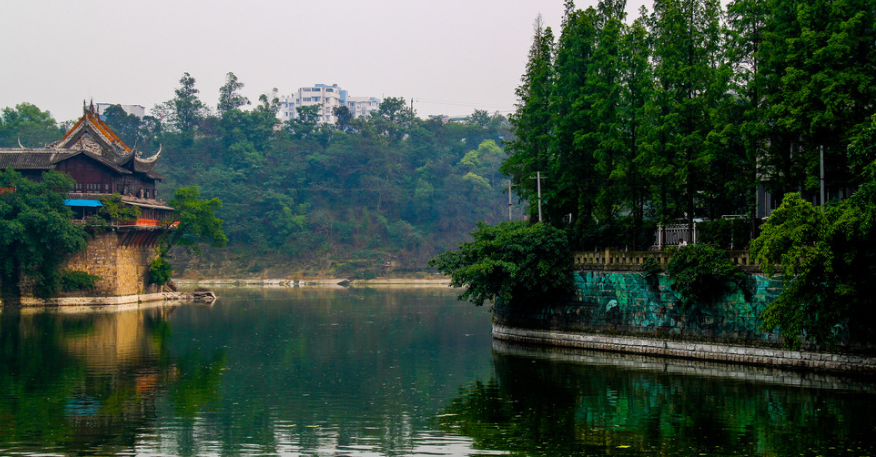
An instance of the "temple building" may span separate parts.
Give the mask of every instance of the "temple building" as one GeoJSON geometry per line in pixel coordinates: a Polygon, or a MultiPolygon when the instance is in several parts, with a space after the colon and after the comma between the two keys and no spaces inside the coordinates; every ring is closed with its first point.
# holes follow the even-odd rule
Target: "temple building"
{"type": "Polygon", "coordinates": [[[44,172],[52,169],[71,176],[76,183],[64,202],[73,210],[75,219],[83,222],[99,210],[103,200],[114,194],[119,194],[124,204],[140,208],[140,216],[137,220],[115,223],[109,231],[93,234],[86,251],[76,254],[67,264],[68,268],[89,272],[102,278],[98,283],[98,294],[102,296],[129,296],[128,301],[142,301],[142,294],[158,292],[157,287],[148,284],[149,267],[159,235],[166,229],[166,222],[172,217],[173,209],[157,197],[156,183],[164,178],[154,170],[161,149],[151,157],[143,158],[139,151],[126,145],[100,118],[93,106],[85,106],[83,116],[60,140],[42,147],[26,147],[19,142],[19,148],[0,149],[0,171],[12,168],[31,180],[41,180],[44,172]]]}

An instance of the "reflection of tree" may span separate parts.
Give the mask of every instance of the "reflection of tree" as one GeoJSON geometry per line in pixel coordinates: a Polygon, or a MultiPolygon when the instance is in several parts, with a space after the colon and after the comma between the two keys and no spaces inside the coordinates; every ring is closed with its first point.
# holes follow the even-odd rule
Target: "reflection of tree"
{"type": "Polygon", "coordinates": [[[832,446],[872,452],[871,435],[873,424],[867,411],[873,394],[808,390],[723,379],[667,374],[662,372],[564,362],[495,353],[494,358],[496,377],[485,383],[479,380],[461,389],[459,394],[436,420],[443,430],[471,437],[479,449],[502,450],[531,455],[649,454],[653,455],[746,454],[793,455],[830,454],[832,446]]]}
{"type": "MultiPolygon", "coordinates": [[[[333,290],[300,288],[296,289],[217,290],[223,298],[209,313],[194,307],[182,307],[174,318],[175,329],[186,327],[186,337],[173,339],[171,350],[173,354],[200,354],[201,364],[209,364],[209,355],[228,347],[222,379],[221,398],[209,401],[197,416],[190,440],[182,437],[174,454],[195,453],[207,443],[216,443],[229,454],[252,450],[242,445],[258,445],[258,453],[273,454],[281,443],[292,444],[306,455],[324,449],[364,446],[383,456],[415,448],[418,432],[428,427],[428,419],[457,389],[454,380],[484,373],[488,363],[483,351],[471,351],[470,347],[489,348],[489,318],[485,311],[456,304],[454,291],[417,290],[393,291],[366,289],[333,290]],[[459,319],[459,309],[480,314],[482,319],[459,319]]],[[[175,360],[182,371],[193,371],[182,355],[175,360]]],[[[176,402],[172,389],[169,399],[176,402]]]]}

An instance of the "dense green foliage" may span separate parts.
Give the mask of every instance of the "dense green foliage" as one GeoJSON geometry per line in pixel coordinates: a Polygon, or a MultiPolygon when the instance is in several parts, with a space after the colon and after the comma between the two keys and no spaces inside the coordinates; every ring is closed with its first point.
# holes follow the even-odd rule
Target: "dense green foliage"
{"type": "Polygon", "coordinates": [[[172,277],[174,270],[172,265],[168,260],[166,255],[156,255],[150,263],[149,276],[149,281],[151,284],[162,285],[166,284],[172,277]]]}
{"type": "Polygon", "coordinates": [[[89,226],[102,228],[105,229],[120,222],[127,222],[136,220],[140,215],[140,208],[136,206],[124,205],[120,194],[113,194],[100,199],[102,205],[94,216],[88,218],[87,222],[89,226]]]}
{"type": "MultiPolygon", "coordinates": [[[[389,271],[422,271],[431,256],[457,245],[480,220],[495,224],[508,216],[507,184],[497,170],[505,156],[500,145],[509,135],[504,117],[477,110],[465,123],[450,123],[438,118],[418,119],[403,99],[388,97],[371,116],[356,118],[342,115],[337,125],[319,123],[317,106],[301,107],[299,117],[282,124],[276,119],[280,100],[265,94],[250,112],[239,109],[247,103],[238,93],[242,83],[230,72],[221,91],[218,114],[211,113],[199,103],[193,77],[185,74],[173,99],[159,105],[133,129],[139,150],[155,151],[161,143],[163,150],[158,170],[167,177],[159,192],[195,185],[205,194],[223,201],[221,208],[214,208],[230,244],[225,252],[208,252],[206,263],[225,266],[221,274],[241,275],[340,274],[368,276],[389,271]]],[[[107,124],[127,132],[133,119],[108,108],[107,124]]]]}
{"type": "Polygon", "coordinates": [[[711,245],[719,247],[723,249],[741,249],[748,246],[752,238],[751,233],[751,223],[748,219],[742,218],[728,218],[709,221],[697,222],[697,242],[711,245]]]}
{"type": "Polygon", "coordinates": [[[166,231],[160,241],[162,256],[173,247],[179,245],[200,254],[200,244],[208,244],[213,247],[224,247],[228,240],[222,230],[223,221],[214,215],[222,206],[222,202],[217,198],[205,199],[201,198],[199,189],[195,186],[175,189],[174,196],[168,203],[174,208],[173,217],[165,223],[174,224],[174,228],[166,231]]]}
{"type": "MultiPolygon", "coordinates": [[[[223,270],[208,273],[237,275],[346,274],[353,276],[372,276],[393,270],[399,272],[421,271],[431,256],[457,245],[481,219],[492,224],[508,218],[507,182],[497,170],[505,156],[501,144],[510,137],[504,116],[476,110],[465,123],[447,122],[440,118],[418,119],[402,99],[388,97],[373,115],[354,119],[348,113],[335,125],[320,124],[313,106],[302,109],[301,117],[280,125],[276,117],[280,101],[264,96],[250,112],[239,109],[247,101],[238,94],[242,83],[230,73],[220,93],[219,114],[211,114],[199,100],[193,77],[184,74],[174,98],[155,107],[151,115],[140,119],[113,105],[103,113],[107,122],[129,146],[134,145],[147,156],[163,147],[158,171],[167,177],[158,190],[164,195],[176,188],[197,185],[203,193],[224,202],[215,215],[223,220],[230,247],[225,252],[207,252],[207,264],[222,265],[223,270]]],[[[8,123],[0,131],[0,139],[8,146],[16,146],[18,135],[26,146],[57,140],[63,133],[47,114],[23,103],[3,119],[39,118],[48,122],[8,123]]],[[[514,219],[522,216],[514,200],[514,219]]]]}
{"type": "Polygon", "coordinates": [[[606,0],[580,11],[568,0],[559,40],[538,19],[522,85],[518,88],[519,106],[510,119],[515,137],[507,149],[511,157],[502,165],[534,212],[535,174],[539,171],[547,177],[542,186],[544,213],[554,225],[570,219],[575,247],[614,246],[644,247],[652,233],[647,224],[682,220],[691,226],[695,218],[717,219],[724,215],[747,215],[753,235],[756,187],[761,182],[776,196],[797,190],[810,198],[817,195],[820,146],[824,147],[828,198],[840,199],[861,182],[860,172],[876,155],[866,131],[876,107],[876,4],[870,0],[829,1],[825,0],[737,0],[729,4],[725,15],[718,0],[658,0],[634,22],[626,21],[624,0],[606,0]]]}
{"type": "Polygon", "coordinates": [[[742,274],[730,260],[727,256],[725,251],[705,244],[697,244],[678,248],[672,255],[667,264],[666,270],[672,281],[672,290],[679,294],[683,308],[688,310],[695,306],[708,306],[721,296],[728,290],[728,286],[739,282],[742,278],[742,274]]]}
{"type": "Polygon", "coordinates": [[[876,313],[876,223],[876,180],[861,186],[859,190],[841,204],[820,211],[794,193],[787,195],[782,204],[764,225],[762,233],[752,244],[751,253],[767,274],[781,272],[785,277],[785,289],[763,314],[765,330],[780,329],[787,343],[795,348],[805,341],[821,344],[833,344],[840,337],[851,337],[853,341],[872,341],[874,336],[872,326],[876,313]]]}
{"type": "Polygon", "coordinates": [[[218,198],[206,199],[201,198],[199,190],[196,186],[175,189],[173,198],[168,202],[174,209],[172,217],[164,221],[165,229],[159,238],[155,257],[150,266],[150,282],[155,284],[164,285],[170,278],[173,273],[173,267],[169,262],[171,249],[176,246],[184,247],[187,253],[201,254],[200,244],[208,244],[213,247],[224,247],[228,240],[222,229],[223,221],[215,216],[216,211],[222,207],[222,203],[218,198]]]}
{"type": "Polygon", "coordinates": [[[29,147],[42,147],[47,143],[57,141],[64,134],[64,130],[59,127],[48,111],[43,111],[29,103],[20,103],[13,108],[9,107],[3,108],[0,112],[0,148],[16,148],[20,146],[29,147]]]}
{"type": "Polygon", "coordinates": [[[565,232],[544,223],[530,224],[523,222],[504,222],[493,226],[478,222],[478,228],[472,233],[473,241],[461,243],[458,250],[445,252],[430,260],[429,265],[451,277],[451,286],[467,288],[458,298],[482,306],[484,302],[498,300],[516,307],[523,307],[546,302],[561,302],[570,298],[574,289],[571,268],[569,246],[565,232]]]}
{"type": "Polygon", "coordinates": [[[68,292],[77,291],[92,291],[96,286],[97,281],[101,280],[101,276],[92,275],[84,271],[64,269],[60,272],[59,279],[59,283],[60,289],[68,292]]]}
{"type": "Polygon", "coordinates": [[[0,173],[0,285],[4,301],[11,304],[20,298],[19,280],[24,277],[33,283],[35,296],[52,297],[59,285],[60,267],[66,256],[85,248],[87,235],[82,227],[73,223],[71,210],[64,204],[64,194],[72,188],[73,182],[68,175],[52,171],[44,173],[42,182],[36,182],[22,177],[20,173],[8,169],[0,173]]]}

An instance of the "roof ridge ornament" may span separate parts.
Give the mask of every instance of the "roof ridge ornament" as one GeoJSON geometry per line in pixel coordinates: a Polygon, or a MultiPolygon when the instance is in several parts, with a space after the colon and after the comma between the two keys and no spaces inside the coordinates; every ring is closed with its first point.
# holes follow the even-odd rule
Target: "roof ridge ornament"
{"type": "Polygon", "coordinates": [[[162,147],[161,143],[159,146],[159,150],[152,156],[146,159],[141,159],[138,154],[137,158],[142,162],[149,163],[155,162],[161,153],[163,145],[162,147]]]}

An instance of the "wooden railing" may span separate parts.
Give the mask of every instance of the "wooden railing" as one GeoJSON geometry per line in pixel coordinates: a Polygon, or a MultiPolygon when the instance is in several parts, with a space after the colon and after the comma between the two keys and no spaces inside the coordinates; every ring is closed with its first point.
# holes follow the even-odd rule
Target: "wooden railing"
{"type": "MultiPolygon", "coordinates": [[[[671,256],[671,252],[662,250],[654,251],[627,251],[606,249],[602,251],[578,252],[573,253],[573,264],[576,269],[593,269],[608,270],[612,269],[625,270],[638,270],[647,258],[655,258],[660,265],[665,265],[671,256]]],[[[752,260],[749,251],[743,250],[727,250],[727,255],[734,264],[740,267],[758,267],[752,260]]]]}

